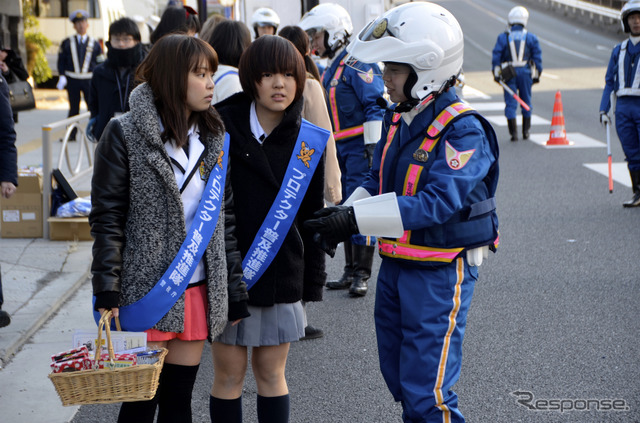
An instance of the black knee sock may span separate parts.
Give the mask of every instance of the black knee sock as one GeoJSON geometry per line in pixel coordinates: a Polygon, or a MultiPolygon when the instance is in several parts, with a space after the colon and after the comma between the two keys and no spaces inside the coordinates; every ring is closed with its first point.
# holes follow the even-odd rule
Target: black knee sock
{"type": "Polygon", "coordinates": [[[117,422],[120,423],[153,423],[158,402],[158,394],[161,387],[159,386],[155,397],[148,401],[127,402],[123,402],[120,410],[117,422]]]}
{"type": "Polygon", "coordinates": [[[257,407],[258,423],[289,423],[289,417],[290,399],[289,394],[281,396],[275,397],[264,397],[260,395],[257,396],[257,407]]]}
{"type": "Polygon", "coordinates": [[[242,397],[229,400],[221,399],[211,396],[210,397],[210,415],[212,423],[242,423],[242,397]]]}
{"type": "Polygon", "coordinates": [[[158,398],[159,402],[158,423],[192,423],[192,414],[191,405],[192,393],[199,365],[191,366],[187,366],[165,363],[160,376],[160,383],[162,386],[158,398]]]}

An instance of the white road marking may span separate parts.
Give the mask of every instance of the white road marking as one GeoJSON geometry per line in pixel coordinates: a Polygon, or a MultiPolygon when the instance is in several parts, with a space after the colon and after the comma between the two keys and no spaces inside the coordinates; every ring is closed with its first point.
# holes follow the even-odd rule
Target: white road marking
{"type": "Polygon", "coordinates": [[[606,148],[606,143],[597,140],[578,132],[570,132],[566,134],[568,141],[572,144],[568,145],[546,145],[546,143],[549,139],[549,133],[538,133],[530,135],[530,141],[540,145],[548,149],[577,148],[606,148]]]}
{"type": "MultiPolygon", "coordinates": [[[[546,143],[549,138],[549,133],[532,133],[529,140],[548,149],[577,148],[606,148],[606,143],[592,138],[578,132],[571,132],[567,133],[567,138],[571,144],[567,145],[551,145],[547,146],[546,143]]],[[[485,115],[486,112],[502,112],[504,109],[504,102],[501,101],[497,102],[468,102],[472,107],[478,111],[483,113],[483,116],[493,124],[497,126],[507,126],[507,121],[505,115],[485,115]]],[[[631,182],[626,162],[618,162],[612,164],[612,177],[614,181],[626,187],[631,187],[631,182]]],[[[490,99],[491,97],[467,85],[463,89],[464,98],[485,99],[490,99]]],[[[602,175],[608,178],[608,166],[606,162],[603,163],[583,163],[585,167],[602,175]]],[[[532,117],[532,125],[550,125],[551,122],[534,114],[532,117]]],[[[520,128],[522,124],[522,117],[519,113],[517,117],[520,128]]],[[[553,78],[557,76],[548,75],[553,78]]]]}
{"type": "MultiPolygon", "coordinates": [[[[503,115],[491,115],[487,116],[483,116],[493,124],[497,126],[503,127],[508,125],[506,117],[503,115]]],[[[531,117],[531,125],[550,125],[551,121],[548,120],[537,115],[533,114],[531,117]]],[[[519,113],[516,118],[519,126],[523,125],[522,124],[522,117],[519,113]]]]}
{"type": "Polygon", "coordinates": [[[465,85],[462,89],[462,97],[465,99],[480,99],[487,100],[491,98],[490,96],[481,91],[471,87],[467,85],[465,85]]]}
{"type": "MultiPolygon", "coordinates": [[[[617,162],[612,164],[612,177],[614,181],[623,185],[629,188],[631,187],[631,182],[628,169],[626,162],[617,162]]],[[[589,169],[603,175],[608,178],[608,165],[605,161],[605,163],[584,163],[583,165],[589,169]]]]}

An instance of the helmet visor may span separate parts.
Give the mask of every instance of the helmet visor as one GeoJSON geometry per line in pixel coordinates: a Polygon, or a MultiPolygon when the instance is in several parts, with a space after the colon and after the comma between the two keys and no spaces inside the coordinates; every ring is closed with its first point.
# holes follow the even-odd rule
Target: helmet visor
{"type": "Polygon", "coordinates": [[[374,76],[382,76],[383,72],[382,73],[383,64],[379,64],[380,72],[369,64],[361,61],[349,53],[343,60],[344,60],[345,65],[355,70],[360,73],[369,75],[374,76]]]}
{"type": "Polygon", "coordinates": [[[388,20],[385,18],[379,18],[372,21],[357,35],[359,40],[364,42],[376,40],[386,36],[396,37],[390,31],[388,25],[388,20]]]}

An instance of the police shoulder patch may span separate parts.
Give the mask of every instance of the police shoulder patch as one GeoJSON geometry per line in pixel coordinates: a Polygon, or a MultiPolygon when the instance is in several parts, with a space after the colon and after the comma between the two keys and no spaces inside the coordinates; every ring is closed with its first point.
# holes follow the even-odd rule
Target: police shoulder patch
{"type": "Polygon", "coordinates": [[[358,72],[358,76],[365,82],[368,83],[372,83],[374,79],[373,69],[369,69],[368,72],[364,73],[365,72],[358,72]]]}
{"type": "Polygon", "coordinates": [[[458,151],[450,145],[449,141],[445,141],[446,149],[446,158],[448,166],[453,170],[460,170],[467,164],[474,153],[475,149],[464,151],[458,151]]]}

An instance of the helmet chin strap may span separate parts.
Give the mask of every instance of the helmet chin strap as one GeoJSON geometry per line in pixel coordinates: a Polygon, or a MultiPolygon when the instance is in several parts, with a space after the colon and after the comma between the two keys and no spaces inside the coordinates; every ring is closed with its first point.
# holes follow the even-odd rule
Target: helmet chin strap
{"type": "Polygon", "coordinates": [[[413,109],[419,102],[420,101],[414,99],[410,99],[398,104],[395,108],[394,111],[398,113],[404,113],[409,111],[413,109]]]}
{"type": "Polygon", "coordinates": [[[322,56],[328,58],[332,60],[335,55],[336,50],[332,49],[328,42],[329,35],[327,31],[325,31],[324,36],[324,44],[325,50],[322,56]]]}
{"type": "Polygon", "coordinates": [[[321,56],[331,59],[335,56],[336,52],[340,50],[344,46],[348,44],[348,39],[351,34],[347,34],[347,38],[342,40],[338,41],[333,48],[330,46],[328,41],[329,35],[327,31],[325,31],[325,35],[324,39],[325,53],[321,56]]]}
{"type": "Polygon", "coordinates": [[[422,109],[434,101],[443,93],[453,86],[454,86],[457,79],[457,74],[443,83],[439,90],[436,92],[432,92],[423,99],[419,101],[420,100],[412,99],[408,100],[398,105],[395,110],[399,112],[403,112],[411,110],[413,108],[417,110],[422,109]],[[407,110],[398,110],[401,106],[407,110]]]}

